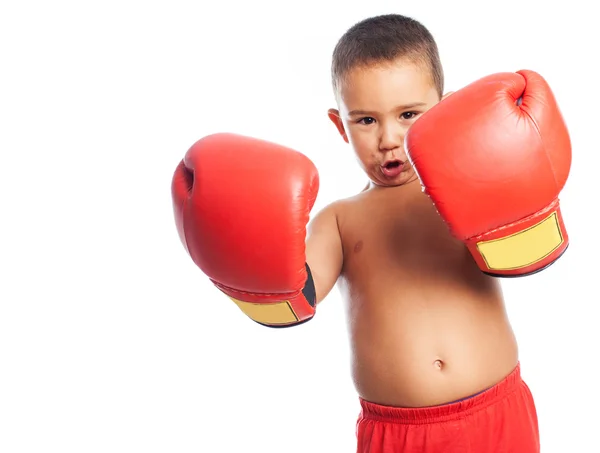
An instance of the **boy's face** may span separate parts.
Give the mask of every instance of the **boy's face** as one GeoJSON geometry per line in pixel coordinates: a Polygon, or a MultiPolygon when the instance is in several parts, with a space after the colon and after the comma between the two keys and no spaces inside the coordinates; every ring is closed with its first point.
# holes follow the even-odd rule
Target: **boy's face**
{"type": "Polygon", "coordinates": [[[329,109],[329,116],[344,140],[352,146],[361,166],[373,184],[380,186],[398,186],[414,180],[416,176],[407,158],[404,148],[404,139],[407,131],[417,118],[441,100],[428,72],[423,66],[404,59],[399,60],[374,66],[355,68],[349,72],[339,88],[338,99],[339,110],[329,109]]]}

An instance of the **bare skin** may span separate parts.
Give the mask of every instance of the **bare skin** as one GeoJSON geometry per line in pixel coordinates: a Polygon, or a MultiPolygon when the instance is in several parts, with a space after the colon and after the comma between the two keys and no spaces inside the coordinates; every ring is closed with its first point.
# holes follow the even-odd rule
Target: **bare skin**
{"type": "Polygon", "coordinates": [[[388,406],[419,407],[439,405],[472,395],[496,384],[514,369],[518,361],[518,348],[505,308],[499,281],[482,273],[463,244],[452,236],[428,196],[423,193],[418,179],[403,150],[404,135],[414,120],[440,100],[426,71],[418,65],[402,60],[390,65],[357,69],[349,75],[340,93],[340,110],[330,110],[329,115],[343,139],[351,145],[370,182],[364,191],[353,197],[333,203],[316,215],[309,225],[306,252],[316,285],[318,302],[322,301],[337,282],[345,302],[352,357],[352,376],[359,396],[368,401],[388,406]],[[386,174],[385,163],[399,160],[402,172],[386,174]]]}
{"type": "Polygon", "coordinates": [[[352,354],[352,375],[359,395],[369,401],[385,405],[412,407],[438,405],[471,395],[492,386],[512,371],[517,363],[517,346],[504,306],[501,290],[497,281],[481,272],[462,243],[452,237],[427,196],[421,192],[419,181],[414,181],[403,186],[368,191],[337,205],[337,214],[343,247],[344,260],[340,284],[347,314],[352,354]]]}

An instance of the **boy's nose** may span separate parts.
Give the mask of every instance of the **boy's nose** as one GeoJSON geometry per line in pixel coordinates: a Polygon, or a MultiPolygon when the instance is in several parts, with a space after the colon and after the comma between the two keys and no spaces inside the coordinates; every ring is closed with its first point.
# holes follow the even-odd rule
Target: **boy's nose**
{"type": "Polygon", "coordinates": [[[403,131],[396,127],[387,127],[382,130],[379,146],[380,151],[387,151],[402,147],[404,140],[404,135],[403,131]]]}

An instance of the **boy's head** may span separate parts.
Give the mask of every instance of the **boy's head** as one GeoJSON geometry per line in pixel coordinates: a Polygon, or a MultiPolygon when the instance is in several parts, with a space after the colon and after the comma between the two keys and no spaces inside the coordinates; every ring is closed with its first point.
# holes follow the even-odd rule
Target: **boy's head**
{"type": "Polygon", "coordinates": [[[375,185],[394,186],[403,184],[414,178],[414,172],[407,161],[403,147],[405,134],[411,124],[423,113],[441,100],[443,91],[443,71],[436,43],[430,32],[416,20],[401,15],[392,14],[368,18],[354,25],[340,38],[333,52],[332,67],[332,82],[338,109],[329,109],[329,116],[345,141],[351,144],[363,169],[375,185]]]}

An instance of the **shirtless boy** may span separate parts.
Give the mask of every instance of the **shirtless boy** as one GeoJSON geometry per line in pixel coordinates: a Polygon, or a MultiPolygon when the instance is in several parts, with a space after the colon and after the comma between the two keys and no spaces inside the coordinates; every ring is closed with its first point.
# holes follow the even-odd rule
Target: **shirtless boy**
{"type": "Polygon", "coordinates": [[[517,345],[505,308],[499,278],[484,273],[465,244],[456,237],[421,186],[422,167],[408,158],[404,140],[411,125],[443,99],[443,73],[436,45],[428,30],[416,21],[396,14],[366,19],[348,30],[334,49],[332,71],[337,107],[327,113],[344,141],[349,144],[370,182],[360,194],[329,204],[308,222],[319,184],[316,169],[303,154],[270,142],[229,134],[214,134],[195,143],[177,169],[173,181],[175,218],[181,239],[197,266],[254,321],[269,326],[294,326],[311,319],[320,303],[337,283],[342,293],[349,326],[353,378],[362,408],[357,425],[357,452],[538,452],[540,447],[535,406],[527,385],[521,380],[517,345]]]}

